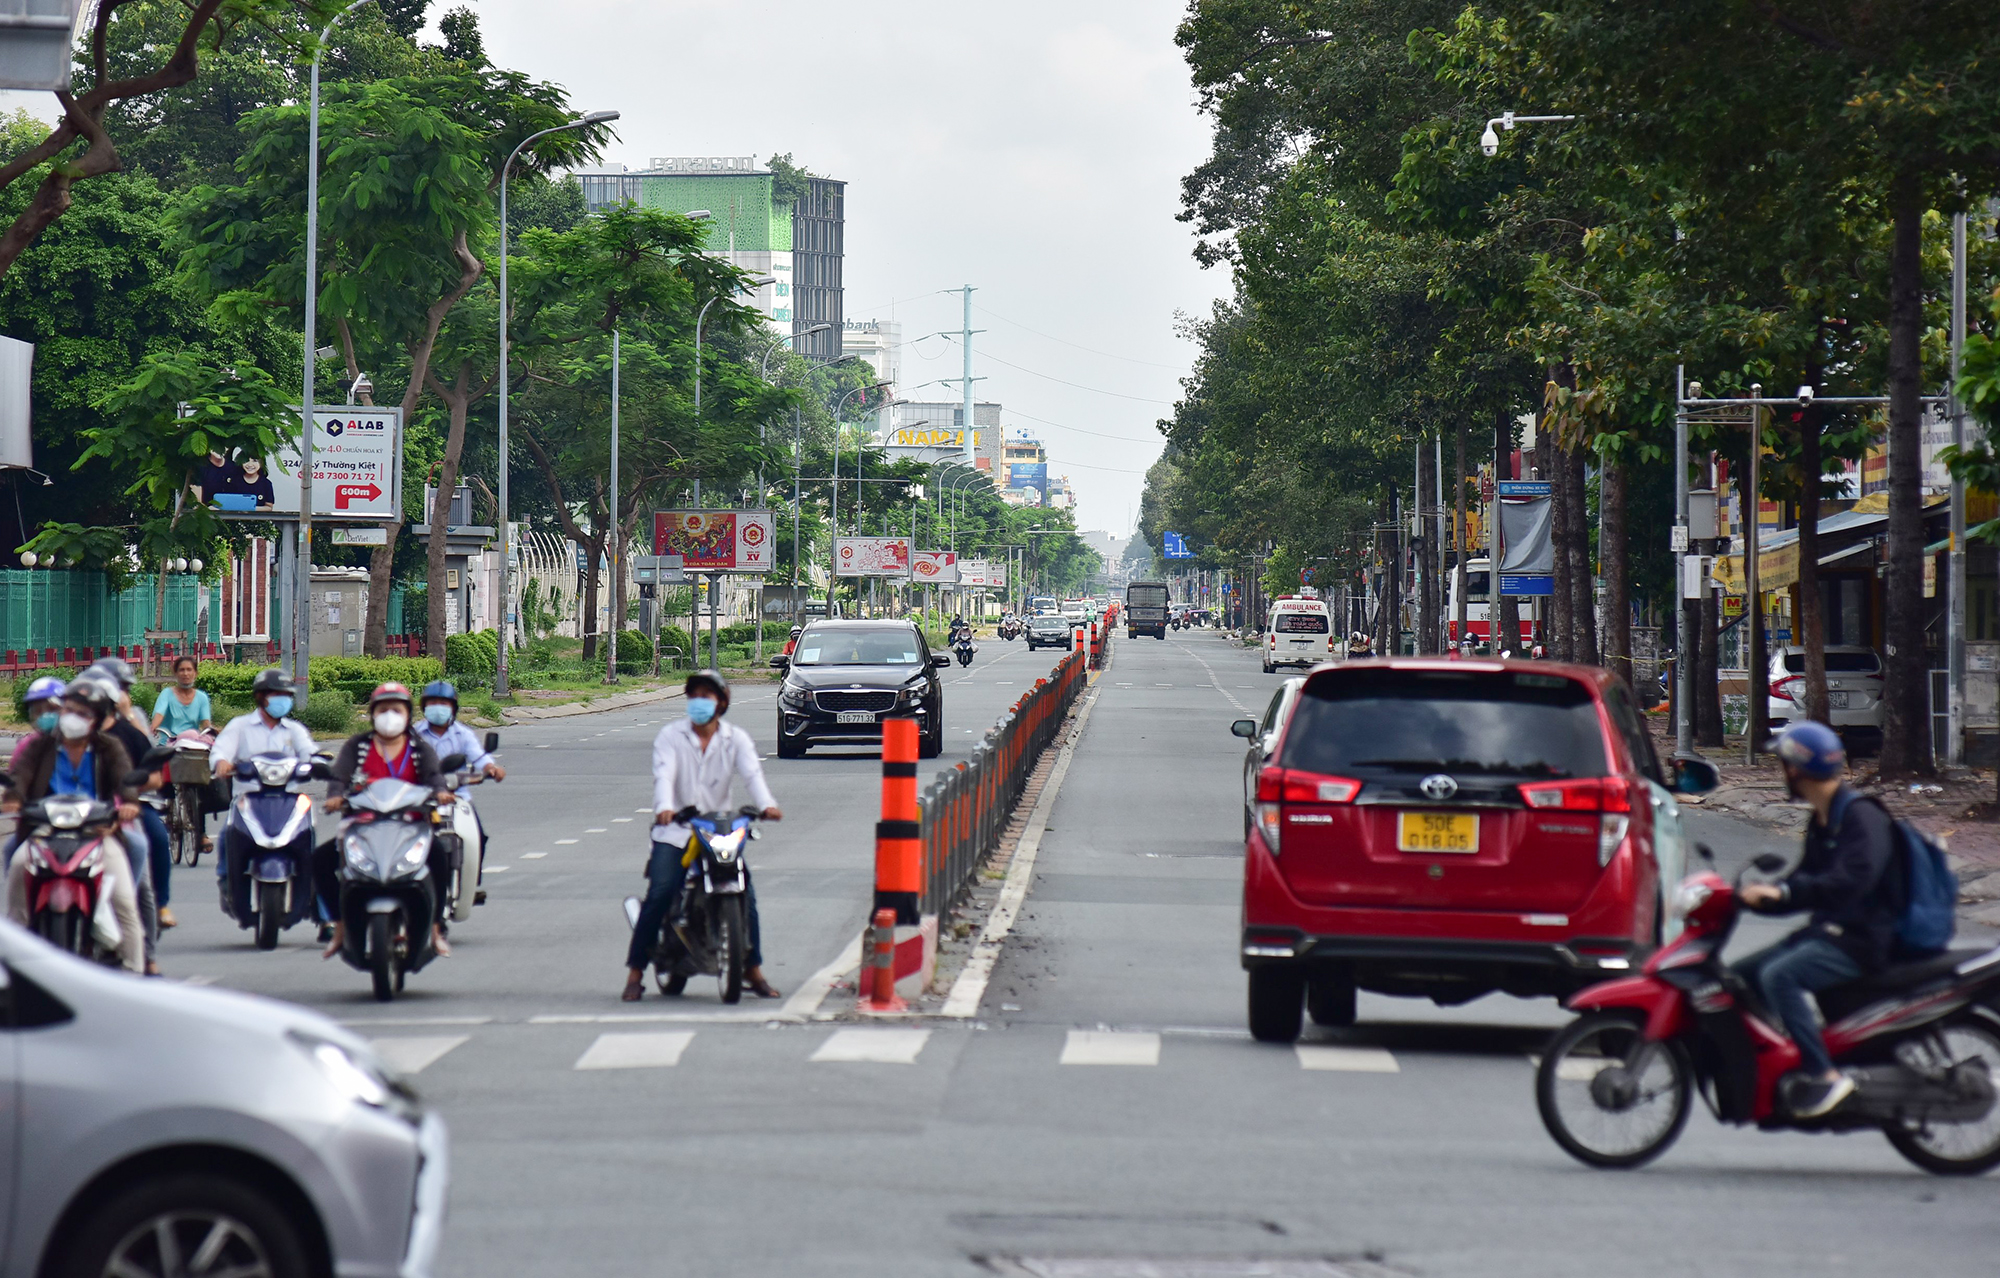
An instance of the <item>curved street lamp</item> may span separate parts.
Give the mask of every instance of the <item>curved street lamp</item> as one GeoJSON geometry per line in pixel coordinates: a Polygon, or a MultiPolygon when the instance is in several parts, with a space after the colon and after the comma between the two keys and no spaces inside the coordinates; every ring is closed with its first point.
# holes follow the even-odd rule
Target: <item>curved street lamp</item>
{"type": "Polygon", "coordinates": [[[507,194],[512,165],[524,149],[544,136],[617,120],[621,114],[616,111],[593,111],[568,122],[531,134],[515,147],[503,165],[499,186],[500,242],[498,388],[498,536],[501,565],[499,636],[495,676],[495,696],[508,695],[508,650],[510,643],[510,610],[513,602],[509,512],[509,456],[508,433],[509,384],[508,303],[508,253],[507,194]]]}

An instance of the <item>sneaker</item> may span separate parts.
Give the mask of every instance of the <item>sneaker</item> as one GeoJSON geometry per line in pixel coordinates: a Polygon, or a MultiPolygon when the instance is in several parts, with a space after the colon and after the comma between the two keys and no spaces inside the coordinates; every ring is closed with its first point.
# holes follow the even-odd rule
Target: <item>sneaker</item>
{"type": "Polygon", "coordinates": [[[1799,1118],[1817,1118],[1832,1112],[1857,1090],[1857,1085],[1851,1077],[1843,1073],[1830,1081],[1813,1080],[1797,1087],[1793,1094],[1793,1113],[1799,1118]]]}
{"type": "Polygon", "coordinates": [[[163,905],[158,908],[158,924],[161,930],[165,930],[177,926],[177,920],[170,907],[163,905]]]}

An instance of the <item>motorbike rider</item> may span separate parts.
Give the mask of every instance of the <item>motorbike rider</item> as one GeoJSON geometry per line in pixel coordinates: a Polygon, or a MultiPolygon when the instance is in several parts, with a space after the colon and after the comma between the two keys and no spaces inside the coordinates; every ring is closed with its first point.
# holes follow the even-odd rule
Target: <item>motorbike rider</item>
{"type": "MultiPolygon", "coordinates": [[[[463,773],[480,773],[497,781],[504,780],[505,771],[485,750],[477,734],[458,721],[459,699],[455,685],[444,679],[427,684],[421,692],[422,720],[415,731],[417,738],[429,745],[440,760],[456,752],[464,755],[463,773]]],[[[474,882],[476,888],[487,840],[486,830],[479,822],[481,846],[471,851],[476,856],[474,882]]],[[[461,787],[456,793],[456,800],[470,805],[469,788],[461,787]]]]}
{"type": "MultiPolygon", "coordinates": [[[[136,819],[138,807],[124,785],[132,764],[123,746],[100,727],[116,712],[116,703],[100,682],[80,679],[64,692],[55,732],[35,735],[18,755],[12,775],[16,789],[0,803],[0,810],[11,812],[51,795],[79,795],[114,804],[122,822],[136,819]]],[[[111,904],[120,929],[118,952],[122,965],[134,973],[145,970],[145,932],[139,910],[137,878],[120,837],[106,837],[103,846],[103,873],[111,879],[111,904]]],[[[25,927],[32,921],[27,895],[28,859],[13,855],[23,835],[18,830],[8,848],[7,907],[9,919],[25,927]]]]}
{"type": "MultiPolygon", "coordinates": [[[[283,756],[303,762],[313,759],[315,744],[306,726],[289,717],[295,705],[296,685],[291,675],[274,667],[258,672],[251,685],[257,710],[231,720],[216,737],[210,752],[212,775],[218,779],[233,778],[239,791],[249,789],[253,778],[235,778],[236,771],[257,756],[283,756]]],[[[216,870],[226,913],[237,919],[250,918],[251,906],[247,848],[234,848],[225,824],[222,855],[216,858],[216,870]]]]}
{"type": "Polygon", "coordinates": [[[57,731],[61,702],[66,686],[62,679],[52,676],[43,676],[30,683],[23,700],[23,719],[33,730],[17,741],[7,765],[9,773],[15,772],[22,754],[30,742],[38,736],[53,736],[57,731]]]}
{"type": "Polygon", "coordinates": [[[1879,801],[1864,798],[1844,783],[1845,751],[1838,735],[1825,724],[1803,719],[1790,725],[1769,747],[1781,764],[1788,792],[1812,806],[1801,861],[1782,882],[1746,884],[1738,892],[1744,906],[1768,915],[1810,912],[1809,923],[1782,941],[1737,963],[1734,970],[1762,994],[1800,1050],[1802,1070],[1811,1075],[1813,1086],[1801,1092],[1794,1108],[1800,1117],[1816,1117],[1832,1111],[1856,1090],[1855,1081],[1832,1064],[1808,995],[1879,972],[1891,963],[1897,925],[1907,901],[1907,875],[1889,814],[1879,801]]]}
{"type": "MultiPolygon", "coordinates": [[[[643,995],[643,976],[668,913],[679,896],[685,870],[681,860],[692,831],[673,816],[690,805],[703,813],[728,809],[732,781],[740,778],[765,820],[778,821],[783,815],[765,781],[754,740],[748,732],[721,721],[729,705],[730,689],[719,671],[703,670],[690,674],[683,685],[688,715],[663,727],[653,743],[654,827],[648,871],[649,888],[629,946],[623,1001],[639,1001],[643,995]]],[[[761,929],[753,881],[747,891],[748,949],[745,958],[745,982],[753,992],[764,999],[780,997],[761,972],[761,929]]]]}
{"type": "MultiPolygon", "coordinates": [[[[160,811],[143,800],[136,805],[137,818],[127,818],[124,843],[135,876],[139,911],[144,931],[146,973],[159,975],[155,954],[159,931],[174,925],[170,911],[161,919],[171,858],[170,840],[160,811]]],[[[82,672],[70,687],[96,686],[112,701],[112,709],[99,728],[118,742],[135,768],[151,747],[150,736],[137,725],[145,720],[131,702],[128,686],[120,682],[119,675],[131,676],[131,666],[118,658],[108,658],[82,672]]],[[[155,770],[137,793],[155,790],[165,783],[164,770],[155,770]]]]}
{"type": "Polygon", "coordinates": [[[162,691],[156,700],[151,722],[152,731],[162,740],[170,741],[184,731],[215,732],[210,701],[207,693],[195,687],[200,672],[198,661],[191,655],[182,655],[174,661],[175,686],[162,691]]]}
{"type": "MultiPolygon", "coordinates": [[[[453,796],[444,788],[438,753],[409,727],[414,699],[406,685],[391,681],[374,688],[369,700],[370,728],[347,738],[331,766],[325,810],[332,813],[345,809],[345,796],[376,781],[394,778],[433,790],[438,804],[450,804],[453,796]]],[[[333,958],[344,946],[344,922],[338,917],[337,840],[328,840],[314,848],[314,874],[320,898],[336,922],[323,958],[333,958]]],[[[443,898],[450,872],[447,852],[435,838],[431,845],[429,862],[431,881],[438,896],[437,920],[433,924],[433,945],[439,957],[451,956],[441,925],[443,898]]]]}

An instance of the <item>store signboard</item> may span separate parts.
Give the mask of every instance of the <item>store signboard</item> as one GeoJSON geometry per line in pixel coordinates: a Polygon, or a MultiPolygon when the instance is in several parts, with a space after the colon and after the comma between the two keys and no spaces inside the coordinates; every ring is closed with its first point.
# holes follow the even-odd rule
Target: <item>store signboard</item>
{"type": "Polygon", "coordinates": [[[774,518],[768,510],[665,510],[654,514],[654,554],[679,556],[686,571],[764,574],[775,568],[774,518]]]}
{"type": "Polygon", "coordinates": [[[947,551],[914,552],[910,557],[910,569],[912,581],[918,584],[945,585],[961,583],[960,567],[955,552],[947,551]]]}
{"type": "MultiPolygon", "coordinates": [[[[378,523],[401,521],[402,423],[401,409],[321,405],[315,411],[313,474],[313,518],[378,523]]],[[[297,517],[300,507],[300,449],[295,439],[286,439],[268,457],[211,455],[195,473],[194,492],[222,518],[262,519],[297,517]]]]}
{"type": "Polygon", "coordinates": [[[909,577],[911,565],[909,539],[905,537],[841,537],[834,540],[835,573],[839,576],[909,577]]]}

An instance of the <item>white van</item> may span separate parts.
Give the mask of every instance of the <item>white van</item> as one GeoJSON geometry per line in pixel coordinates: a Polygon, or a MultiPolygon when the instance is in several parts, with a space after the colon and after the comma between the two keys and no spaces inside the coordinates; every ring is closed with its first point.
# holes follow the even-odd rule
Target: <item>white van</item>
{"type": "Polygon", "coordinates": [[[1332,659],[1335,651],[1330,612],[1325,602],[1319,599],[1285,596],[1271,602],[1264,639],[1263,669],[1268,675],[1282,665],[1310,667],[1332,659]]]}

